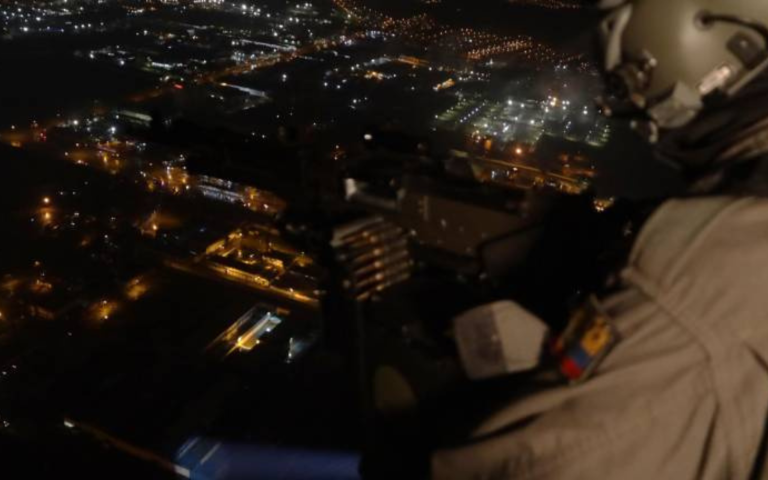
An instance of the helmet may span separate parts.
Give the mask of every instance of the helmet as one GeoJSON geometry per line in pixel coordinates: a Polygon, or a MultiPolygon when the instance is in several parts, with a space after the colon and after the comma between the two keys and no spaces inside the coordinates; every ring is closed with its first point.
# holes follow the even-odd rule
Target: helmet
{"type": "Polygon", "coordinates": [[[610,11],[600,25],[600,37],[605,71],[608,79],[607,96],[598,101],[608,116],[629,116],[635,119],[633,126],[644,131],[652,142],[658,141],[660,132],[679,129],[688,125],[711,105],[720,105],[735,97],[768,69],[768,0],[602,0],[601,7],[610,11]]]}

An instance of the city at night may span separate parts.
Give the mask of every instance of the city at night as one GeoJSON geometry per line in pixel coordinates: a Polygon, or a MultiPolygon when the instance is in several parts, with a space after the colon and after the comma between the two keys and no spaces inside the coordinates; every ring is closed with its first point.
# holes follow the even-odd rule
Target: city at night
{"type": "Polygon", "coordinates": [[[768,479],[768,150],[768,4],[756,0],[112,0],[0,0],[0,479],[62,478],[240,480],[407,480],[768,479]]]}

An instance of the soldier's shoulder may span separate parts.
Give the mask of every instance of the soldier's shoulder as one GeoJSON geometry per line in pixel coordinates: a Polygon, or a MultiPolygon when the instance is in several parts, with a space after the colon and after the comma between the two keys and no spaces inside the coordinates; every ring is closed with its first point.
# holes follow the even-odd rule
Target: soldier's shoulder
{"type": "Polygon", "coordinates": [[[705,197],[690,199],[673,200],[663,204],[649,220],[641,232],[631,255],[630,266],[663,284],[676,282],[683,276],[708,275],[713,277],[730,277],[731,281],[737,273],[741,276],[759,274],[761,270],[768,272],[768,198],[705,197]]]}

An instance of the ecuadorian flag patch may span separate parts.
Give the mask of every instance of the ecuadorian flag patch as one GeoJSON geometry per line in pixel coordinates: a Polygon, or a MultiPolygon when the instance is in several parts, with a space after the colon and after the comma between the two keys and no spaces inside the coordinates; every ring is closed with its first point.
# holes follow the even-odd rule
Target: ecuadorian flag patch
{"type": "Polygon", "coordinates": [[[559,364],[560,372],[572,383],[580,383],[588,379],[597,367],[618,341],[618,336],[609,318],[603,311],[596,298],[591,297],[585,304],[573,313],[566,329],[563,334],[555,338],[551,345],[551,352],[559,364]]]}

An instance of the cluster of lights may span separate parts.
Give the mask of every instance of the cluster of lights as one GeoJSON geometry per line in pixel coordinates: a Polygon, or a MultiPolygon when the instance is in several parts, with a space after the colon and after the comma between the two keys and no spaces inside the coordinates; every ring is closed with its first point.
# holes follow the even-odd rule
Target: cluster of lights
{"type": "MultiPolygon", "coordinates": [[[[435,128],[442,127],[451,130],[472,131],[471,136],[479,143],[490,141],[488,149],[497,141],[507,142],[517,142],[521,141],[534,147],[543,136],[550,136],[588,144],[597,147],[603,147],[609,139],[610,132],[604,120],[593,115],[595,111],[586,105],[574,105],[572,101],[551,94],[545,98],[523,100],[510,98],[503,102],[487,100],[478,96],[468,97],[462,96],[457,104],[441,114],[435,115],[435,128]]],[[[523,152],[515,152],[519,156],[523,152]]]]}
{"type": "Polygon", "coordinates": [[[514,36],[500,35],[470,28],[455,28],[441,25],[425,13],[411,17],[398,19],[372,9],[355,0],[334,0],[335,5],[346,13],[348,19],[362,23],[369,29],[374,29],[439,49],[449,49],[463,55],[470,61],[480,61],[503,55],[515,55],[523,59],[539,63],[565,64],[574,59],[565,57],[549,47],[527,36],[514,36]]]}
{"type": "Polygon", "coordinates": [[[570,10],[579,9],[584,6],[577,0],[509,0],[513,5],[529,6],[557,10],[570,10]]]}
{"type": "Polygon", "coordinates": [[[68,1],[58,2],[26,2],[14,1],[12,2],[3,2],[0,6],[0,32],[5,31],[12,34],[17,34],[81,32],[104,27],[103,21],[97,24],[73,21],[74,16],[85,13],[85,7],[81,6],[77,7],[71,6],[68,1]]]}

